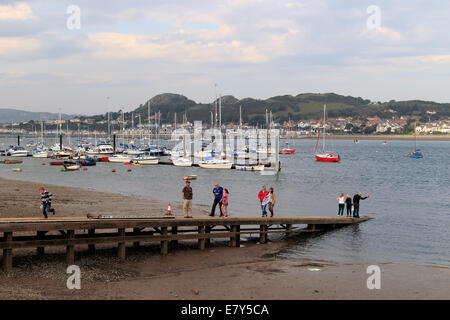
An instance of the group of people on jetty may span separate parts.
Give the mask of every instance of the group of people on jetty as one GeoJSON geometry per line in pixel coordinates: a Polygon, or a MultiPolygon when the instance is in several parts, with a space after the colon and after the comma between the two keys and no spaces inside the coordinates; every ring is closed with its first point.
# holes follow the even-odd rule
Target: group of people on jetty
{"type": "MultiPolygon", "coordinates": [[[[352,217],[359,218],[359,211],[360,200],[364,200],[370,197],[370,195],[363,197],[361,193],[355,194],[352,202],[352,198],[348,193],[345,197],[343,192],[337,197],[338,207],[338,216],[343,216],[345,207],[346,206],[347,217],[352,217]]],[[[218,204],[220,212],[220,217],[228,218],[229,192],[227,188],[224,188],[217,183],[215,183],[213,190],[212,188],[213,203],[210,214],[211,218],[215,216],[216,208],[218,204]]],[[[274,207],[276,203],[276,196],[273,188],[271,186],[268,191],[264,184],[258,194],[258,198],[260,202],[262,217],[268,217],[267,211],[270,211],[270,217],[274,217],[274,207]]],[[[190,180],[186,180],[186,184],[182,190],[183,208],[183,213],[185,218],[192,218],[192,206],[193,192],[190,180]]],[[[52,206],[52,193],[43,187],[39,188],[41,200],[41,209],[44,216],[47,219],[50,212],[55,216],[55,210],[52,206]]]]}
{"type": "MultiPolygon", "coordinates": [[[[228,189],[221,187],[217,182],[212,190],[213,198],[213,203],[211,211],[210,216],[215,216],[216,208],[219,204],[220,217],[228,217],[228,201],[229,193],[228,189]]],[[[192,210],[192,203],[193,193],[190,180],[186,180],[186,186],[182,189],[183,209],[183,213],[185,218],[192,218],[191,212],[192,210]]]]}
{"type": "MultiPolygon", "coordinates": [[[[219,206],[220,216],[225,218],[228,217],[229,193],[228,189],[221,186],[216,182],[213,189],[212,188],[213,202],[211,210],[209,217],[210,216],[214,218],[217,206],[219,206]]],[[[262,212],[262,217],[267,217],[267,210],[271,211],[270,212],[272,218],[274,214],[274,207],[276,202],[276,198],[274,190],[272,187],[267,192],[265,184],[258,194],[262,212]]],[[[182,189],[183,209],[183,213],[185,218],[192,218],[191,212],[192,210],[192,203],[193,193],[190,180],[186,180],[184,188],[182,189]]]]}
{"type": "Polygon", "coordinates": [[[350,195],[348,193],[345,197],[343,192],[338,197],[337,199],[338,203],[338,216],[343,216],[344,214],[344,209],[346,205],[346,209],[347,217],[351,217],[352,216],[356,218],[359,218],[359,210],[360,200],[364,200],[371,197],[368,194],[366,197],[362,197],[362,193],[355,194],[353,197],[353,202],[352,204],[352,199],[350,195]]]}

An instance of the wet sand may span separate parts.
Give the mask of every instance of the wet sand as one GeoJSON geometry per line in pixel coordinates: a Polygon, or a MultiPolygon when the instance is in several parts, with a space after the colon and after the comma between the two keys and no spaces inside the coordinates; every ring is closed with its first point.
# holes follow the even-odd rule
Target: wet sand
{"type": "MultiPolygon", "coordinates": [[[[19,217],[41,217],[39,188],[43,186],[54,195],[52,205],[56,209],[57,216],[66,217],[80,216],[85,217],[89,213],[94,213],[130,215],[161,216],[167,212],[168,202],[160,201],[109,193],[74,187],[69,187],[13,180],[9,180],[0,178],[0,218],[19,217]]],[[[182,216],[182,203],[172,203],[172,213],[177,216],[182,216]]],[[[197,206],[193,208],[197,215],[201,215],[208,214],[206,210],[197,206]]]]}
{"type": "MultiPolygon", "coordinates": [[[[381,290],[371,290],[367,288],[367,265],[346,265],[325,261],[314,261],[306,259],[277,259],[276,253],[287,244],[282,240],[259,245],[256,238],[243,238],[242,248],[229,248],[227,242],[214,241],[203,253],[196,248],[196,242],[182,242],[166,256],[160,256],[158,244],[144,244],[138,248],[127,246],[127,260],[121,263],[116,256],[116,249],[113,245],[100,247],[95,255],[91,254],[82,246],[76,249],[76,263],[81,269],[81,290],[69,290],[66,286],[67,279],[64,248],[48,248],[45,255],[37,256],[34,250],[14,250],[14,268],[12,273],[6,275],[0,270],[0,299],[203,299],[450,299],[450,269],[401,263],[390,263],[378,264],[381,269],[381,290]]],[[[58,216],[84,216],[89,212],[147,214],[161,215],[167,208],[167,204],[162,202],[77,188],[45,185],[54,195],[54,205],[58,216]]],[[[0,217],[40,217],[38,188],[41,184],[0,179],[0,217]]],[[[194,205],[193,215],[205,215],[208,211],[194,205]]],[[[181,208],[180,203],[173,204],[174,214],[181,215],[181,208]]]]}

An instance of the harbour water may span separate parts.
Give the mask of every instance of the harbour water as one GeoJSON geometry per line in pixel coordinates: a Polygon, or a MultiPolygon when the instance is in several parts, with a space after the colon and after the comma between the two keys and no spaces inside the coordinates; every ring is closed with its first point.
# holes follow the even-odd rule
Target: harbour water
{"type": "MultiPolygon", "coordinates": [[[[278,176],[262,175],[256,172],[242,172],[234,170],[208,170],[194,167],[186,168],[163,165],[132,167],[132,172],[127,172],[128,167],[120,164],[100,163],[86,171],[70,172],[61,172],[59,168],[40,164],[49,160],[25,158],[21,173],[13,173],[11,165],[0,165],[0,177],[14,179],[88,188],[103,191],[143,197],[171,202],[181,201],[181,189],[184,185],[183,177],[190,174],[198,175],[198,179],[192,182],[194,193],[194,204],[209,207],[212,203],[212,189],[215,181],[230,191],[230,214],[236,216],[260,215],[257,193],[263,184],[274,188],[277,196],[276,215],[289,216],[320,216],[337,214],[337,196],[342,192],[352,196],[356,193],[370,194],[370,198],[361,202],[361,215],[372,216],[374,220],[361,224],[314,236],[297,237],[289,241],[289,245],[279,253],[279,257],[307,257],[345,263],[388,262],[407,262],[433,265],[450,266],[450,170],[448,162],[450,147],[450,142],[426,141],[419,143],[424,155],[424,159],[414,159],[402,157],[412,150],[412,141],[390,141],[385,145],[376,140],[361,140],[357,145],[351,140],[330,140],[327,150],[339,152],[342,158],[341,163],[321,163],[314,160],[313,153],[315,140],[291,140],[291,147],[296,149],[295,155],[280,155],[282,169],[278,176]],[[110,172],[112,168],[116,169],[115,173],[110,172]]],[[[4,145],[13,142],[3,139],[4,145]]]]}

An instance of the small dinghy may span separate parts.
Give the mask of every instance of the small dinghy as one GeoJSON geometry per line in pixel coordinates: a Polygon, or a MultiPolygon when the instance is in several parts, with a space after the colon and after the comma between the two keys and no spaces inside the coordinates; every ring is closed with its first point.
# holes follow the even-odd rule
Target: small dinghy
{"type": "Polygon", "coordinates": [[[23,163],[23,160],[17,160],[19,159],[15,160],[17,159],[12,160],[8,159],[4,159],[3,162],[5,164],[19,164],[23,163]]]}
{"type": "Polygon", "coordinates": [[[61,167],[61,171],[65,172],[68,171],[75,171],[79,170],[81,166],[77,164],[73,164],[71,165],[64,165],[62,169],[61,167]]]}
{"type": "Polygon", "coordinates": [[[50,164],[49,162],[50,166],[60,166],[64,165],[64,162],[50,162],[50,164]]]}

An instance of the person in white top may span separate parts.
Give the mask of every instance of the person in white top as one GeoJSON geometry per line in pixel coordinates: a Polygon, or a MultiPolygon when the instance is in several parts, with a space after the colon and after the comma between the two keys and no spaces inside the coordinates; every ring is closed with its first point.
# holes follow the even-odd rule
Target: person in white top
{"type": "Polygon", "coordinates": [[[341,193],[337,199],[338,203],[338,216],[343,216],[345,204],[345,200],[344,193],[341,193]]]}

